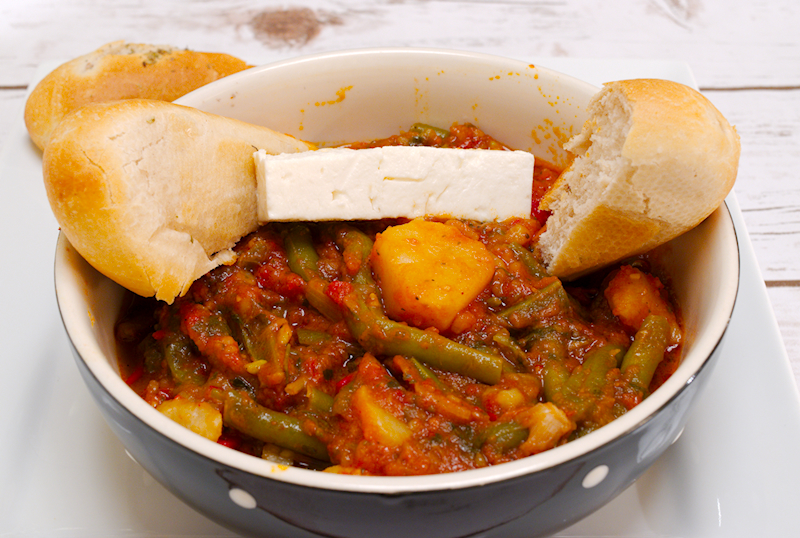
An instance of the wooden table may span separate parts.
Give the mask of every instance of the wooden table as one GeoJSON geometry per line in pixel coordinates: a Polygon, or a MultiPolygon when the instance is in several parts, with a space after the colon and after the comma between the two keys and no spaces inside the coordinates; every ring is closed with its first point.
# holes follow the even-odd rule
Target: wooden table
{"type": "Polygon", "coordinates": [[[743,148],[738,179],[735,188],[796,379],[800,381],[800,183],[797,179],[800,160],[800,4],[792,0],[733,2],[722,0],[658,0],[627,2],[625,12],[609,8],[607,3],[570,0],[543,1],[535,0],[481,1],[477,0],[401,1],[383,0],[370,2],[308,0],[288,6],[275,2],[149,0],[132,3],[110,4],[98,1],[52,0],[2,1],[0,12],[0,136],[19,118],[31,78],[40,63],[77,57],[115,39],[227,52],[258,64],[321,51],[378,46],[414,46],[470,50],[528,59],[571,57],[605,59],[664,59],[688,62],[702,91],[739,130],[743,148]]]}

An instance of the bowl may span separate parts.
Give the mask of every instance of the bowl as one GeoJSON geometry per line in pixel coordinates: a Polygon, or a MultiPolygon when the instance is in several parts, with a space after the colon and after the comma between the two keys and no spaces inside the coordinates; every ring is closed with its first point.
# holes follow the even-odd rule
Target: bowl
{"type": "MultiPolygon", "coordinates": [[[[610,424],[566,445],[514,462],[476,470],[419,477],[374,477],[341,475],[285,467],[231,450],[186,430],[147,405],[118,375],[113,328],[126,291],[91,268],[62,236],[57,244],[55,271],[57,300],[80,372],[108,424],[134,459],[166,488],[205,516],[246,536],[263,536],[277,519],[312,532],[336,537],[459,537],[494,528],[525,515],[530,524],[529,537],[550,535],[595,511],[627,488],[678,438],[716,361],[737,294],[739,271],[737,242],[730,214],[724,204],[696,228],[660,248],[659,258],[668,272],[686,323],[683,361],[675,373],[644,402],[610,424]]],[[[499,140],[560,166],[569,161],[561,143],[582,128],[586,105],[597,87],[542,67],[484,54],[424,49],[369,49],[313,55],[257,67],[207,85],[177,100],[181,104],[267,126],[310,141],[327,144],[389,136],[417,121],[445,127],[456,121],[474,123],[499,140]]]]}

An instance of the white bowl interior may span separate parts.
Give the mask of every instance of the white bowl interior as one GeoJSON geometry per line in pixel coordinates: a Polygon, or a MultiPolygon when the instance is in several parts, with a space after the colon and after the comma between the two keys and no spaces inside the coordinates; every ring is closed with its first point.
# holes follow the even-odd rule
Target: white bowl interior
{"type": "Polygon", "coordinates": [[[517,149],[526,150],[556,165],[565,165],[567,157],[561,146],[584,123],[586,98],[597,90],[594,86],[554,71],[517,61],[480,54],[430,50],[382,49],[319,55],[257,67],[226,78],[224,82],[207,85],[179,99],[177,103],[266,126],[315,143],[330,145],[393,135],[417,121],[447,128],[454,122],[471,122],[489,133],[502,132],[502,140],[517,149]]]}
{"type": "MultiPolygon", "coordinates": [[[[454,122],[472,122],[499,140],[561,166],[567,161],[560,144],[582,127],[587,102],[597,88],[567,76],[516,61],[470,53],[407,49],[388,49],[323,54],[250,69],[208,85],[178,100],[181,104],[267,126],[307,140],[328,144],[388,136],[418,121],[445,127],[454,122]]],[[[589,451],[636,427],[687,385],[715,349],[727,325],[738,287],[738,250],[730,216],[724,205],[700,226],[660,249],[660,257],[673,278],[673,285],[684,314],[686,338],[683,363],[667,383],[636,408],[600,430],[554,450],[507,464],[466,472],[418,477],[354,477],[281,467],[231,450],[194,434],[170,421],[140,399],[118,376],[113,328],[125,291],[89,266],[62,235],[58,245],[56,260],[56,294],[68,334],[91,372],[117,401],[154,429],[195,451],[239,469],[285,481],[325,488],[355,491],[398,492],[464,487],[498,480],[550,467],[589,451]]]]}

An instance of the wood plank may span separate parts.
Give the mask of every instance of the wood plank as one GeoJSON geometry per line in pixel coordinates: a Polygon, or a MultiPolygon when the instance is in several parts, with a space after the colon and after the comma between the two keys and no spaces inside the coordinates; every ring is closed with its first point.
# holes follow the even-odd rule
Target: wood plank
{"type": "Polygon", "coordinates": [[[123,39],[223,51],[260,63],[317,51],[369,46],[417,46],[454,48],[504,54],[514,50],[519,58],[557,56],[686,60],[696,72],[700,85],[709,87],[774,86],[800,86],[800,42],[797,37],[800,6],[795,0],[738,2],[722,0],[691,1],[643,0],[626,3],[624,10],[609,8],[608,4],[561,0],[474,1],[454,0],[403,2],[380,0],[367,4],[350,0],[305,0],[300,7],[287,8],[285,19],[264,19],[265,7],[254,7],[253,2],[216,0],[192,3],[190,8],[180,0],[166,0],[156,3],[116,3],[112,9],[98,0],[66,3],[59,0],[33,0],[3,6],[3,40],[7,43],[27,43],[24,47],[9,47],[2,56],[5,69],[0,73],[0,86],[25,84],[40,61],[75,57],[109,41],[123,39]],[[747,33],[742,34],[742,21],[746,21],[747,33]]]}
{"type": "Polygon", "coordinates": [[[741,138],[742,150],[738,179],[734,186],[764,278],[768,281],[800,281],[800,180],[800,90],[746,90],[742,91],[705,91],[704,93],[737,128],[741,138]]]}

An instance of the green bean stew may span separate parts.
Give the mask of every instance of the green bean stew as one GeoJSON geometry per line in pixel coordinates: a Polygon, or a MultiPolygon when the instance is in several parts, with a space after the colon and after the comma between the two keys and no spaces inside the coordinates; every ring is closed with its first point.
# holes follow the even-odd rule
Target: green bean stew
{"type": "MultiPolygon", "coordinates": [[[[538,200],[558,175],[551,167],[536,165],[532,217],[498,222],[439,219],[391,220],[364,222],[270,223],[245,238],[236,246],[237,262],[216,269],[194,283],[189,292],[170,305],[132,296],[117,325],[121,373],[129,385],[151,405],[182,425],[218,443],[271,461],[331,472],[376,475],[409,475],[451,472],[507,462],[548,450],[602,427],[642,401],[672,373],[680,360],[681,331],[677,309],[646,255],[575,282],[564,282],[546,273],[535,246],[548,215],[537,211],[538,200]]],[[[350,145],[355,148],[399,144],[503,150],[507,148],[471,125],[455,125],[448,131],[422,124],[391,138],[350,145]]]]}

